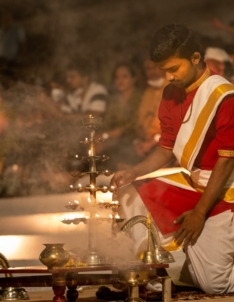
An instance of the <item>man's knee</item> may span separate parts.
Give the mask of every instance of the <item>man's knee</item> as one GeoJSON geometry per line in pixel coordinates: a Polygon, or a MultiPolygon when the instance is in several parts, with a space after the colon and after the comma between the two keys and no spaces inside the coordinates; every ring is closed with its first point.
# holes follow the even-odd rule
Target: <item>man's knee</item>
{"type": "Polygon", "coordinates": [[[213,273],[213,276],[209,275],[209,272],[207,272],[206,276],[199,278],[199,280],[198,281],[201,288],[204,292],[211,294],[219,294],[224,293],[233,292],[234,286],[229,278],[224,274],[214,275],[213,273]]]}

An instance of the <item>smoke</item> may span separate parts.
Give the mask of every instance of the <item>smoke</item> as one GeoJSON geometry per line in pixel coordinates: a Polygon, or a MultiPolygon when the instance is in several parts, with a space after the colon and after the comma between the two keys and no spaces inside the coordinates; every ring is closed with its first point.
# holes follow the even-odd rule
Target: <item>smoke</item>
{"type": "MultiPolygon", "coordinates": [[[[95,222],[95,233],[91,234],[93,239],[92,244],[92,248],[90,248],[86,241],[79,240],[77,243],[70,251],[78,256],[82,262],[87,261],[87,256],[90,252],[95,251],[103,262],[102,264],[119,266],[120,267],[128,265],[131,266],[143,263],[135,256],[133,247],[134,245],[132,239],[126,234],[122,232],[118,232],[114,233],[111,229],[111,223],[102,221],[98,219],[95,222]]],[[[86,227],[89,228],[89,226],[86,227]]]]}
{"type": "Polygon", "coordinates": [[[66,116],[62,116],[59,110],[55,105],[50,98],[48,98],[41,88],[36,86],[18,82],[14,87],[1,93],[3,101],[2,107],[8,122],[6,129],[1,134],[2,146],[0,155],[3,161],[1,189],[2,196],[19,196],[36,195],[68,192],[71,179],[69,171],[72,162],[70,158],[79,152],[79,142],[81,135],[79,132],[81,125],[80,118],[72,120],[66,116]]]}
{"type": "Polygon", "coordinates": [[[66,64],[75,56],[87,56],[92,64],[94,78],[110,87],[112,68],[121,60],[138,62],[147,49],[151,38],[155,31],[166,22],[188,22],[198,30],[205,32],[204,27],[211,31],[208,22],[211,14],[222,17],[225,11],[221,4],[212,5],[209,9],[209,15],[203,8],[207,4],[206,0],[199,4],[195,1],[174,1],[156,3],[155,1],[149,0],[143,5],[141,1],[131,0],[127,2],[122,0],[118,1],[73,0],[61,1],[53,0],[49,1],[43,0],[38,1],[2,0],[1,5],[2,10],[12,11],[16,20],[25,30],[27,39],[27,49],[21,56],[15,71],[19,79],[29,84],[16,84],[16,80],[11,77],[6,91],[1,91],[1,97],[4,101],[4,106],[9,118],[9,126],[3,138],[4,147],[1,151],[1,160],[4,164],[0,189],[2,196],[20,196],[66,192],[67,187],[71,179],[66,173],[68,166],[78,166],[73,160],[67,161],[70,155],[82,150],[78,143],[80,138],[80,121],[78,116],[73,120],[68,117],[61,117],[50,102],[49,98],[42,97],[38,85],[45,89],[53,74],[58,70],[64,72],[66,64]]]}

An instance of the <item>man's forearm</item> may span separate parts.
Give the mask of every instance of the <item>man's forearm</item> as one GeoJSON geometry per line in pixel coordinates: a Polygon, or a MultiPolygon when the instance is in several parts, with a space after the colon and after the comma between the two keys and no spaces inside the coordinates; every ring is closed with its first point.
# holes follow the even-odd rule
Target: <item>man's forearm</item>
{"type": "Polygon", "coordinates": [[[150,173],[164,167],[174,160],[176,158],[175,157],[172,151],[170,150],[165,149],[159,146],[146,158],[146,159],[134,167],[135,171],[136,171],[137,177],[150,173]]]}
{"type": "Polygon", "coordinates": [[[230,176],[234,168],[234,159],[232,158],[219,158],[213,170],[210,178],[206,188],[201,198],[197,204],[195,208],[195,210],[204,215],[206,215],[215,203],[216,201],[220,196],[228,179],[230,176]]]}

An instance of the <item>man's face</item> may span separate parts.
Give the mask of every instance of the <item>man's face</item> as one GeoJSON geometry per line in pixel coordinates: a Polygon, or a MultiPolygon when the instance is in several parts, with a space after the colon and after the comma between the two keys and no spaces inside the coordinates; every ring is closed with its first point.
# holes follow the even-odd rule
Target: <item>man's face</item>
{"type": "Polygon", "coordinates": [[[191,58],[191,62],[190,60],[183,58],[173,57],[171,57],[157,64],[161,70],[166,72],[166,79],[174,85],[180,88],[185,88],[187,87],[197,79],[198,70],[197,67],[199,60],[195,60],[195,64],[191,58]]]}
{"type": "Polygon", "coordinates": [[[156,80],[160,78],[165,77],[165,73],[161,70],[159,68],[156,63],[148,59],[147,58],[144,62],[144,68],[145,74],[148,80],[156,80]]]}
{"type": "Polygon", "coordinates": [[[67,83],[71,89],[77,89],[82,87],[83,81],[83,77],[75,70],[68,70],[66,73],[66,79],[67,83]]]}

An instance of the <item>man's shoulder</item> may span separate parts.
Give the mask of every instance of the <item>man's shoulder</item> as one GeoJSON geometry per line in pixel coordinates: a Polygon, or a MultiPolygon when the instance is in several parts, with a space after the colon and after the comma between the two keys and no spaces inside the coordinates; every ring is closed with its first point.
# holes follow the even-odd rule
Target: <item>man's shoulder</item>
{"type": "Polygon", "coordinates": [[[91,82],[89,86],[89,92],[95,94],[108,94],[108,92],[105,86],[99,83],[95,82],[91,82]]]}

